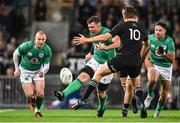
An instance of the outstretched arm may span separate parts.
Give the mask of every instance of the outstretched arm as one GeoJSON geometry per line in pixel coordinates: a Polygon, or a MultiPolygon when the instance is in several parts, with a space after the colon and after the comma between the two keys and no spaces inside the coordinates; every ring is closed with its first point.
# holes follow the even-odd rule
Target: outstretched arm
{"type": "Polygon", "coordinates": [[[73,38],[73,43],[77,45],[79,45],[85,43],[93,42],[106,41],[113,36],[109,33],[105,33],[105,34],[100,35],[89,38],[87,38],[80,34],[80,36],[77,36],[73,38]]]}

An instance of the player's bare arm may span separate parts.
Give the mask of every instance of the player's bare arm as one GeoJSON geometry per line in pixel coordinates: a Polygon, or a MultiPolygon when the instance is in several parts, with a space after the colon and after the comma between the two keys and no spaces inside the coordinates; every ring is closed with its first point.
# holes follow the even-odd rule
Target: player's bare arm
{"type": "Polygon", "coordinates": [[[73,39],[73,43],[77,45],[83,44],[84,43],[97,42],[102,41],[106,41],[110,38],[112,37],[110,33],[107,33],[93,37],[89,38],[87,38],[83,35],[82,34],[78,34],[81,36],[75,36],[73,39]]]}
{"type": "Polygon", "coordinates": [[[174,52],[172,53],[168,53],[164,54],[164,57],[171,63],[173,63],[175,60],[175,53],[174,52]]]}
{"type": "Polygon", "coordinates": [[[15,50],[13,54],[13,60],[15,68],[14,75],[15,77],[19,77],[21,73],[19,67],[19,55],[18,50],[15,50]]]}
{"type": "Polygon", "coordinates": [[[141,49],[141,57],[144,62],[144,60],[149,50],[150,46],[150,42],[148,41],[143,41],[142,44],[143,45],[141,49]]]}
{"type": "Polygon", "coordinates": [[[120,45],[120,37],[116,35],[112,40],[112,44],[108,45],[102,44],[101,43],[99,49],[101,49],[104,50],[102,49],[107,50],[115,48],[118,48],[120,45]]]}

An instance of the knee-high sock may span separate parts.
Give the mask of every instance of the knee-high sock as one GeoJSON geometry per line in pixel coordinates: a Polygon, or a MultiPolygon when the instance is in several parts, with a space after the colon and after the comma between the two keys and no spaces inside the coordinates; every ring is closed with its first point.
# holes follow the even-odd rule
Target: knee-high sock
{"type": "Polygon", "coordinates": [[[135,94],[138,99],[143,106],[144,106],[144,94],[143,90],[139,87],[135,89],[135,94]]]}
{"type": "Polygon", "coordinates": [[[63,91],[65,97],[66,96],[67,96],[72,93],[78,90],[82,87],[83,84],[82,84],[81,80],[77,79],[75,80],[63,91]]]}
{"type": "Polygon", "coordinates": [[[36,105],[35,112],[40,112],[41,109],[44,101],[44,97],[37,97],[36,101],[36,105]]]}
{"type": "Polygon", "coordinates": [[[163,109],[164,105],[164,101],[159,100],[157,106],[155,110],[157,111],[161,111],[163,109]]]}
{"type": "Polygon", "coordinates": [[[123,107],[123,109],[128,110],[130,104],[125,103],[123,107]]]}
{"type": "Polygon", "coordinates": [[[154,97],[154,91],[152,87],[148,87],[147,93],[148,91],[148,96],[153,97],[154,97]]]}
{"type": "Polygon", "coordinates": [[[107,94],[104,98],[99,98],[98,97],[99,101],[98,111],[102,111],[106,109],[105,108],[106,102],[108,98],[107,94]]]}
{"type": "Polygon", "coordinates": [[[82,100],[86,100],[88,98],[95,88],[97,88],[98,84],[99,83],[94,80],[91,80],[89,83],[89,85],[82,99],[82,100]]]}

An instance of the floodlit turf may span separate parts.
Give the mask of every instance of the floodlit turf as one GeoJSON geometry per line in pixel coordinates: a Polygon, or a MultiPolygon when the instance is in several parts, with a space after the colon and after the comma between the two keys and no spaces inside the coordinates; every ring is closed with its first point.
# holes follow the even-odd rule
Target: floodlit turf
{"type": "Polygon", "coordinates": [[[51,110],[45,109],[42,111],[44,116],[45,117],[40,118],[36,118],[34,117],[34,113],[30,110],[25,109],[17,110],[6,110],[2,109],[1,111],[0,109],[0,122],[180,122],[180,111],[176,110],[177,111],[169,110],[163,110],[161,113],[161,114],[160,118],[152,118],[154,111],[148,111],[148,118],[144,119],[141,119],[139,116],[139,111],[137,114],[133,114],[131,110],[129,110],[128,118],[121,118],[120,115],[120,110],[113,110],[107,109],[103,118],[97,118],[96,115],[96,110],[60,110],[62,109],[56,110],[51,110]]]}

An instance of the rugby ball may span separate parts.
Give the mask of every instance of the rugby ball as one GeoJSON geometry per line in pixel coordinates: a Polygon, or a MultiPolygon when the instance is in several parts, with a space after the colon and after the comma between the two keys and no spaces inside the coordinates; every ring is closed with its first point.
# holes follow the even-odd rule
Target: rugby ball
{"type": "Polygon", "coordinates": [[[73,76],[71,71],[69,70],[71,69],[69,69],[65,67],[61,69],[60,74],[60,79],[63,84],[67,85],[71,83],[73,79],[73,76]]]}

